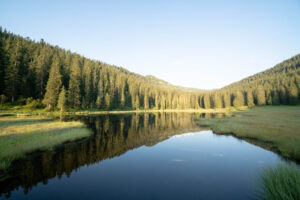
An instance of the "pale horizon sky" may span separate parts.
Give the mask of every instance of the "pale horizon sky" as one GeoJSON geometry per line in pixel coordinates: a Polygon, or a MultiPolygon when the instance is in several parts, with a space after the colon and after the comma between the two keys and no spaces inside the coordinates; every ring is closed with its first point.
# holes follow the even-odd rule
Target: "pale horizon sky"
{"type": "Polygon", "coordinates": [[[231,0],[227,1],[217,0],[182,1],[160,0],[143,1],[133,0],[122,1],[118,0],[105,1],[87,0],[83,1],[69,0],[65,1],[51,0],[40,1],[36,0],[19,1],[15,0],[0,0],[0,26],[16,34],[38,41],[42,38],[49,43],[96,60],[123,67],[133,72],[145,75],[153,75],[175,85],[204,89],[219,88],[269,68],[295,55],[300,53],[300,0],[231,0]]]}

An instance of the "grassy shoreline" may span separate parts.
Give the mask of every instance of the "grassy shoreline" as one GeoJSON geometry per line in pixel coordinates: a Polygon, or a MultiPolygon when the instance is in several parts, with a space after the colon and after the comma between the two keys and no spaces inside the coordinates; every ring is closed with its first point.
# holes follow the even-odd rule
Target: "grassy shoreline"
{"type": "Polygon", "coordinates": [[[36,117],[38,116],[31,117],[27,117],[7,116],[5,117],[0,117],[0,170],[6,170],[11,164],[15,160],[19,159],[23,157],[28,153],[38,150],[43,150],[50,149],[55,147],[66,142],[78,140],[91,135],[92,133],[83,123],[71,121],[72,122],[62,122],[58,120],[50,118],[36,117]]]}
{"type": "Polygon", "coordinates": [[[233,112],[233,117],[216,118],[206,119],[197,119],[197,123],[201,126],[207,126],[211,128],[214,133],[221,134],[228,134],[243,139],[260,146],[266,149],[274,151],[282,155],[283,157],[294,160],[298,162],[300,161],[300,111],[300,106],[265,106],[261,107],[257,107],[249,110],[233,112]]]}
{"type": "MultiPolygon", "coordinates": [[[[245,110],[249,107],[245,106],[243,107],[237,108],[233,107],[227,108],[203,109],[166,109],[162,110],[154,109],[142,110],[144,109],[134,110],[108,110],[90,109],[74,110],[70,110],[66,112],[63,113],[66,115],[91,115],[112,114],[118,114],[139,113],[152,113],[173,112],[189,112],[194,113],[192,112],[203,113],[227,113],[236,111],[241,110],[245,110]]],[[[28,107],[24,106],[8,106],[0,108],[0,116],[4,115],[35,116],[35,115],[40,116],[59,117],[60,113],[60,111],[54,110],[55,111],[50,111],[46,109],[29,109],[28,107]]]]}

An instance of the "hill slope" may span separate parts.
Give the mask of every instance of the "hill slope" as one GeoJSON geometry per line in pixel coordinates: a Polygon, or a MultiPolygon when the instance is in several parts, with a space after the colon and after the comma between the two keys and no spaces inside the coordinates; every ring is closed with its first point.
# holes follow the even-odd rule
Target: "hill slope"
{"type": "Polygon", "coordinates": [[[240,90],[244,92],[251,91],[256,96],[255,103],[260,105],[269,104],[299,104],[300,82],[300,54],[284,61],[269,69],[231,84],[221,89],[221,91],[231,90],[240,90]],[[262,98],[257,98],[259,94],[262,98]]]}
{"type": "Polygon", "coordinates": [[[67,92],[67,101],[68,107],[77,109],[82,108],[117,109],[148,109],[152,108],[159,109],[178,109],[199,108],[197,101],[200,97],[199,94],[200,90],[174,86],[153,76],[143,76],[129,71],[123,68],[86,58],[80,55],[46,43],[42,39],[39,43],[5,31],[0,28],[0,95],[2,95],[2,101],[7,101],[20,104],[29,98],[38,99],[44,103],[50,110],[57,106],[60,91],[64,88],[67,92]]]}

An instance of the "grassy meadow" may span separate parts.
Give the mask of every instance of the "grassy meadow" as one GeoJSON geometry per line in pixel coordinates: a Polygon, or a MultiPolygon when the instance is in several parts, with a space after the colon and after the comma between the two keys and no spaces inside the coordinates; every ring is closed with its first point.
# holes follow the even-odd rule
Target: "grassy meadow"
{"type": "Polygon", "coordinates": [[[61,144],[68,141],[71,141],[86,137],[92,134],[92,132],[86,128],[84,124],[80,122],[62,122],[58,120],[49,118],[44,118],[36,116],[32,116],[28,117],[24,116],[19,117],[17,116],[2,116],[0,119],[0,170],[4,170],[9,167],[12,161],[22,157],[31,152],[37,150],[41,150],[50,149],[57,145],[61,144]]]}
{"type": "Polygon", "coordinates": [[[231,134],[237,137],[250,140],[255,143],[272,150],[277,151],[285,157],[299,161],[300,161],[300,106],[265,106],[261,107],[256,107],[252,109],[234,112],[232,117],[204,119],[198,119],[197,123],[202,126],[209,126],[215,133],[222,134],[231,134]]]}

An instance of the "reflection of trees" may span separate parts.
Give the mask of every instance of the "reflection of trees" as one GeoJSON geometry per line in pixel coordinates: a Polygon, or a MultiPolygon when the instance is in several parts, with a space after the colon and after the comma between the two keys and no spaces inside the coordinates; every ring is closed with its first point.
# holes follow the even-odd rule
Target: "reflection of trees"
{"type": "Polygon", "coordinates": [[[82,166],[92,164],[108,158],[112,158],[123,154],[127,151],[145,145],[151,146],[176,134],[184,133],[194,131],[198,131],[199,127],[194,122],[194,117],[201,117],[200,115],[187,113],[161,113],[151,114],[148,113],[144,114],[120,115],[104,115],[96,117],[88,117],[80,120],[85,121],[94,132],[95,134],[89,138],[74,143],[68,143],[60,146],[54,150],[43,152],[37,152],[30,155],[25,159],[14,162],[12,168],[5,174],[0,175],[0,193],[9,195],[10,191],[18,187],[22,187],[26,193],[39,182],[46,184],[48,180],[57,176],[59,178],[64,174],[70,176],[71,172],[82,166]]]}

